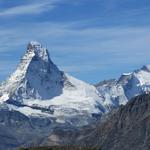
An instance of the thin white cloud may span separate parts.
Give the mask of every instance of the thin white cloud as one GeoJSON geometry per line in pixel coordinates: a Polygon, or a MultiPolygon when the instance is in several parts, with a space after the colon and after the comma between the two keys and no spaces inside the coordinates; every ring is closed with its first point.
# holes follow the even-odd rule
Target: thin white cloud
{"type": "Polygon", "coordinates": [[[127,52],[133,53],[140,54],[143,52],[139,49],[142,49],[143,46],[146,52],[148,48],[150,35],[149,36],[150,28],[150,27],[112,27],[106,28],[102,27],[83,29],[76,29],[72,28],[72,25],[64,24],[42,23],[31,23],[22,26],[22,25],[15,27],[9,28],[0,28],[0,37],[1,42],[0,47],[0,51],[9,51],[13,50],[12,47],[16,47],[24,45],[24,44],[30,40],[39,40],[45,43],[49,48],[53,48],[56,53],[56,51],[63,52],[72,52],[70,51],[78,52],[91,51],[100,53],[104,53],[109,52],[125,54],[127,52]]]}
{"type": "Polygon", "coordinates": [[[7,8],[0,12],[0,16],[13,16],[17,15],[32,14],[37,14],[47,11],[51,10],[57,6],[56,3],[60,1],[61,0],[52,0],[48,1],[47,0],[43,1],[37,1],[36,3],[32,3],[24,5],[16,6],[11,8],[7,8]]]}
{"type": "Polygon", "coordinates": [[[36,3],[35,1],[33,2],[29,2],[31,3],[27,4],[16,6],[9,8],[5,8],[5,9],[0,11],[0,17],[13,16],[21,15],[32,14],[40,14],[40,13],[53,10],[56,7],[62,5],[75,4],[73,5],[79,4],[80,0],[75,0],[77,1],[71,0],[46,0],[40,1],[42,0],[36,0],[36,3]]]}

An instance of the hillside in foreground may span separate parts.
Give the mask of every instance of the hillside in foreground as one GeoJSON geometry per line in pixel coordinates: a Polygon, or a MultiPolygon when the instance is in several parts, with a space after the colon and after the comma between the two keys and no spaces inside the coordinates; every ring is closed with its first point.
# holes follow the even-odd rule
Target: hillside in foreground
{"type": "Polygon", "coordinates": [[[63,147],[62,145],[62,147],[56,146],[52,147],[39,147],[25,148],[21,148],[18,150],[100,150],[102,149],[94,148],[89,148],[85,147],[85,148],[80,147],[66,146],[63,147]]]}

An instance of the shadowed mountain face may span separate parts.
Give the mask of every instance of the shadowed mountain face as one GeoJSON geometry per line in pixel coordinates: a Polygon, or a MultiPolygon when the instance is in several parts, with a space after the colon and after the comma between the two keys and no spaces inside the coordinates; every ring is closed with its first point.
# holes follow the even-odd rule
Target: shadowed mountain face
{"type": "Polygon", "coordinates": [[[27,86],[19,91],[21,92],[26,89],[27,90],[26,93],[27,98],[42,99],[42,100],[51,99],[54,97],[61,95],[63,91],[64,83],[65,80],[63,72],[59,71],[59,70],[56,65],[52,62],[49,56],[48,50],[44,48],[43,48],[41,44],[31,42],[30,44],[29,42],[27,49],[27,53],[31,53],[34,52],[34,56],[32,58],[28,67],[26,71],[26,78],[24,82],[26,82],[25,85],[27,86]]]}
{"type": "Polygon", "coordinates": [[[85,128],[82,133],[80,130],[81,136],[76,137],[75,139],[77,139],[75,143],[84,145],[101,147],[102,150],[150,150],[150,94],[146,94],[144,95],[138,96],[131,100],[126,106],[122,106],[116,111],[109,114],[99,122],[95,125],[85,128]]]}

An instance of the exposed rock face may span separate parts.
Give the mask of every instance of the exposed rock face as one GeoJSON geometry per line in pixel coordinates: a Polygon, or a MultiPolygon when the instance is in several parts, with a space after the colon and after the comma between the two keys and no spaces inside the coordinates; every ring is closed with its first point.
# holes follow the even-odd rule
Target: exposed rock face
{"type": "Polygon", "coordinates": [[[81,136],[78,136],[74,138],[77,139],[76,144],[86,145],[91,146],[95,146],[95,145],[99,146],[103,150],[149,150],[150,148],[150,94],[146,94],[144,95],[138,96],[131,100],[126,106],[122,106],[116,111],[110,114],[103,119],[98,123],[97,124],[90,127],[85,128],[83,131],[80,131],[81,136]]]}

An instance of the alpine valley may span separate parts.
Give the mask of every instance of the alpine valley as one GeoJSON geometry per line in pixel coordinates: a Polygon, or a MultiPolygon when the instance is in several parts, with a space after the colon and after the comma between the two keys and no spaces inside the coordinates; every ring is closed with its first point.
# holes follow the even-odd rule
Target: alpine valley
{"type": "MultiPolygon", "coordinates": [[[[134,98],[139,95],[149,93],[150,89],[150,65],[144,66],[140,69],[132,72],[123,74],[118,80],[107,80],[94,85],[88,84],[73,77],[58,69],[51,59],[48,50],[39,43],[35,41],[31,41],[27,46],[26,54],[22,58],[15,72],[4,82],[0,85],[0,150],[5,150],[14,149],[20,147],[24,147],[46,145],[50,146],[55,145],[62,145],[73,144],[80,145],[80,143],[92,146],[99,145],[98,143],[103,146],[104,150],[115,150],[115,147],[111,146],[109,147],[105,145],[115,144],[115,140],[119,140],[118,136],[121,134],[117,129],[116,132],[117,136],[112,140],[110,140],[109,132],[116,134],[114,130],[116,121],[121,126],[120,130],[127,125],[121,118],[127,119],[125,115],[129,116],[131,112],[129,109],[132,104],[137,108],[138,116],[141,116],[143,111],[139,112],[140,108],[140,104],[148,107],[146,102],[149,97],[144,95],[145,103],[140,101],[140,97],[134,98]],[[102,132],[99,135],[96,129],[98,129],[102,132]],[[128,113],[123,113],[123,117],[120,115],[122,111],[128,113]],[[94,141],[90,140],[93,136],[94,141]],[[87,139],[89,139],[89,143],[87,143],[87,139]]],[[[133,118],[128,117],[129,124],[134,117],[131,115],[133,118]]],[[[117,144],[116,149],[117,150],[122,147],[117,144]]],[[[127,146],[124,150],[128,150],[132,148],[127,146]]]]}

